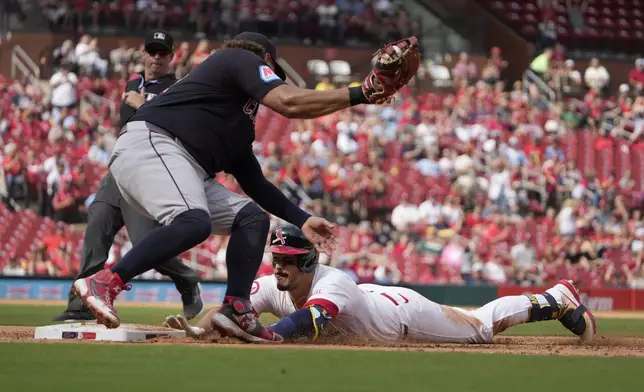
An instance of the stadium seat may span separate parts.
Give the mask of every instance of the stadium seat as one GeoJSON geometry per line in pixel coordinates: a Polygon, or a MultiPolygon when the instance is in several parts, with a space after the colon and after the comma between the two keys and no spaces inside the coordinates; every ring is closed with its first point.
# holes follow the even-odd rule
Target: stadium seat
{"type": "Polygon", "coordinates": [[[428,68],[430,76],[435,87],[451,87],[452,82],[450,72],[448,68],[443,65],[431,63],[428,68]]]}
{"type": "Polygon", "coordinates": [[[330,73],[334,76],[334,80],[338,82],[348,82],[352,80],[352,71],[350,66],[348,62],[343,60],[331,60],[329,64],[330,73]]]}
{"type": "Polygon", "coordinates": [[[310,73],[315,76],[319,76],[320,77],[329,75],[330,71],[329,66],[326,62],[322,60],[318,60],[314,59],[307,62],[307,68],[310,73]]]}

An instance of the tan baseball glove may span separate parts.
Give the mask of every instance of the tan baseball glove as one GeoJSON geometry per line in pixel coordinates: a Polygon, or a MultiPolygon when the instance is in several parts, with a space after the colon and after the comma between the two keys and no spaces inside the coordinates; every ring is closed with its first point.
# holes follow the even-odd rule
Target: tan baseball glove
{"type": "Polygon", "coordinates": [[[393,42],[386,45],[375,53],[376,62],[374,67],[362,84],[362,91],[369,103],[376,104],[381,104],[390,101],[393,95],[409,82],[416,73],[420,63],[420,55],[417,38],[412,36],[399,41],[393,42]]]}

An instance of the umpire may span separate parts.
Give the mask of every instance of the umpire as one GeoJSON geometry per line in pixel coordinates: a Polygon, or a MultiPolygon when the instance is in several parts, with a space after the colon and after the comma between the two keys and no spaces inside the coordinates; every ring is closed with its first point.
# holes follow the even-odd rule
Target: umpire
{"type": "MultiPolygon", "coordinates": [[[[125,202],[119,191],[113,176],[109,172],[103,179],[95,198],[89,208],[88,224],[86,228],[81,271],[77,279],[95,274],[103,268],[116,235],[124,224],[132,241],[135,245],[151,230],[158,226],[157,222],[137,212],[125,202]]],[[[176,80],[173,74],[168,72],[173,50],[173,37],[165,31],[154,31],[145,38],[144,72],[127,83],[123,102],[120,109],[120,124],[122,128],[143,104],[172,85],[176,80]]],[[[198,274],[182,262],[179,258],[175,257],[156,267],[157,271],[171,278],[182,297],[184,315],[190,319],[199,314],[203,309],[198,274]]],[[[65,311],[52,320],[57,321],[74,321],[93,320],[94,316],[82,303],[79,297],[70,292],[68,306],[65,311]]]]}

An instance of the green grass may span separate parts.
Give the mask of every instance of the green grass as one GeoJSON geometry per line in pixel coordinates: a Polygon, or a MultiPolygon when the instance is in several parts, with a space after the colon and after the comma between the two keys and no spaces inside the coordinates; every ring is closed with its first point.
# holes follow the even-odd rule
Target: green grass
{"type": "MultiPolygon", "coordinates": [[[[625,337],[630,336],[635,337],[644,336],[644,319],[625,319],[597,318],[596,322],[598,330],[598,334],[605,336],[625,337]]],[[[543,322],[533,323],[516,326],[505,331],[502,335],[513,335],[536,336],[548,335],[549,336],[570,336],[570,332],[566,329],[558,322],[551,322],[543,322]]]]}
{"type": "MultiPolygon", "coordinates": [[[[40,326],[53,324],[52,317],[57,316],[65,309],[65,305],[30,305],[0,304],[0,325],[40,326]]],[[[146,307],[117,306],[118,313],[123,323],[131,323],[155,325],[160,325],[164,320],[167,315],[177,314],[181,314],[181,308],[159,307],[150,306],[146,307]]]]}
{"type": "Polygon", "coordinates": [[[273,349],[182,346],[136,345],[131,346],[5,343],[0,345],[0,378],[4,391],[227,391],[329,392],[334,391],[366,392],[379,391],[412,392],[417,391],[502,391],[541,392],[545,390],[616,391],[635,391],[644,389],[644,379],[639,375],[644,361],[634,358],[617,358],[564,357],[408,352],[318,350],[281,348],[273,349]]]}
{"type": "MultiPolygon", "coordinates": [[[[37,326],[52,324],[51,318],[63,310],[63,306],[45,305],[26,305],[0,304],[0,325],[14,325],[37,326]]],[[[182,313],[180,308],[154,307],[155,306],[141,307],[122,306],[117,308],[122,322],[155,325],[161,325],[167,315],[182,313]]],[[[605,336],[644,336],[644,319],[621,319],[599,318],[597,322],[599,333],[605,336]]],[[[556,335],[569,336],[570,332],[565,329],[557,322],[542,322],[522,325],[507,330],[503,335],[525,335],[529,336],[542,335],[556,335]]],[[[274,318],[263,316],[262,321],[266,323],[272,322],[274,318]]]]}
{"type": "MultiPolygon", "coordinates": [[[[592,392],[644,390],[644,378],[639,373],[644,365],[644,359],[633,357],[579,357],[544,355],[499,355],[469,352],[378,351],[299,349],[284,347],[224,347],[220,346],[127,344],[54,344],[0,343],[0,389],[10,391],[87,391],[92,392],[121,390],[146,392],[207,391],[335,392],[340,391],[361,392],[470,391],[493,392],[512,391],[577,390],[592,392]]],[[[0,304],[0,325],[49,325],[52,317],[62,310],[62,306],[0,304]]],[[[181,308],[120,306],[119,311],[123,323],[161,324],[166,315],[179,313],[181,308]]],[[[600,334],[616,336],[644,336],[644,319],[597,319],[600,334]]],[[[519,326],[507,331],[506,335],[570,335],[558,322],[544,322],[519,326]]]]}

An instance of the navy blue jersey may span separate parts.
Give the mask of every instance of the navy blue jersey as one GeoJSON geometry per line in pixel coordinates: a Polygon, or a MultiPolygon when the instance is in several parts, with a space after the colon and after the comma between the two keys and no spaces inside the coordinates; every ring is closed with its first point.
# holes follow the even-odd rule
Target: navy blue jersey
{"type": "Polygon", "coordinates": [[[147,121],[168,131],[180,139],[184,146],[204,169],[212,175],[221,171],[230,172],[232,164],[238,156],[245,155],[255,138],[254,124],[260,100],[272,89],[284,83],[259,56],[248,50],[235,48],[220,50],[211,55],[187,76],[180,80],[154,99],[145,103],[128,121],[147,121]]]}

